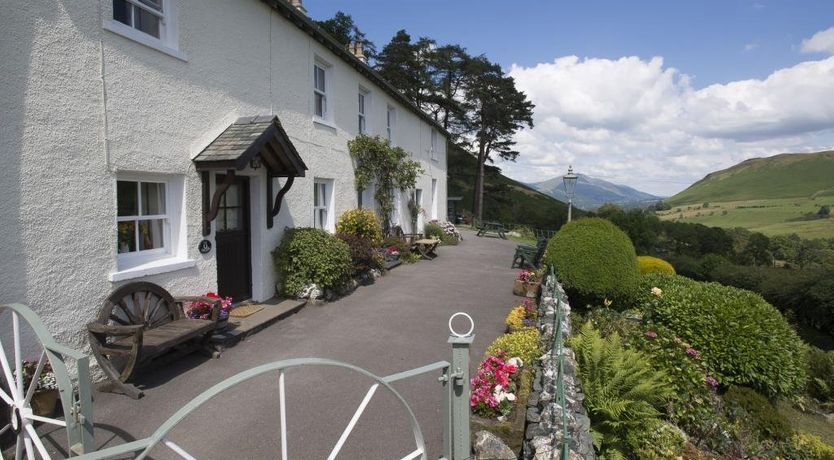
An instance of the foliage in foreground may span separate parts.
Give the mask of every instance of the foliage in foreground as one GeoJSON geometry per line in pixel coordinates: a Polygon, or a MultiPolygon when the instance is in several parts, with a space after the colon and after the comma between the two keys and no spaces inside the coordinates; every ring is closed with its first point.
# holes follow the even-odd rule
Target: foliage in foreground
{"type": "Polygon", "coordinates": [[[661,298],[646,295],[644,304],[651,319],[667,326],[698,350],[711,375],[715,376],[722,384],[749,386],[771,396],[792,395],[804,388],[807,379],[804,346],[796,333],[778,311],[755,293],[714,283],[703,283],[674,275],[653,274],[644,276],[641,292],[649,293],[654,286],[662,290],[661,298]]]}
{"type": "Polygon", "coordinates": [[[670,396],[672,389],[663,373],[652,368],[650,361],[643,353],[625,347],[618,333],[614,332],[604,339],[589,321],[582,328],[579,334],[569,339],[569,344],[575,351],[585,399],[585,406],[589,413],[598,449],[607,458],[623,456],[633,449],[639,449],[644,446],[629,446],[628,433],[642,429],[648,424],[659,421],[661,414],[659,410],[670,396]]]}
{"type": "Polygon", "coordinates": [[[530,363],[540,355],[539,342],[539,331],[535,328],[526,328],[521,330],[502,335],[490,344],[486,351],[486,355],[495,355],[502,351],[506,352],[509,357],[520,357],[523,363],[530,363]]]}
{"type": "Polygon", "coordinates": [[[808,393],[813,397],[822,402],[830,402],[834,403],[834,350],[826,352],[815,347],[810,347],[808,356],[809,358],[809,370],[808,393]]]}
{"type": "Polygon", "coordinates": [[[791,436],[792,431],[787,419],[777,411],[776,407],[766,398],[749,388],[732,386],[722,397],[728,411],[734,414],[736,418],[743,418],[753,426],[760,438],[783,440],[791,436]]]}
{"type": "Polygon", "coordinates": [[[675,269],[670,263],[660,258],[649,256],[637,256],[638,269],[641,274],[656,273],[660,273],[675,274],[675,269]]]}
{"type": "Polygon", "coordinates": [[[583,218],[564,225],[548,244],[544,259],[545,263],[555,267],[558,279],[562,282],[570,298],[576,305],[593,304],[600,304],[606,299],[613,300],[617,306],[628,305],[634,297],[639,281],[635,251],[634,247],[626,234],[609,221],[598,218],[583,218]]]}
{"type": "Polygon", "coordinates": [[[283,294],[289,296],[296,296],[308,285],[313,283],[322,289],[333,289],[342,286],[349,278],[353,270],[350,248],[347,244],[324,230],[311,228],[294,228],[286,231],[280,245],[272,253],[274,265],[281,281],[283,294]]]}

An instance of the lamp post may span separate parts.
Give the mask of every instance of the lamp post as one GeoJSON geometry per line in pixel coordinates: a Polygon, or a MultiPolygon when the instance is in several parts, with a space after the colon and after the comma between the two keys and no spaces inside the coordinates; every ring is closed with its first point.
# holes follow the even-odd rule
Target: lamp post
{"type": "Polygon", "coordinates": [[[572,167],[573,166],[569,166],[568,172],[563,178],[563,182],[567,198],[568,198],[568,214],[567,221],[570,222],[572,218],[572,199],[574,195],[575,187],[578,179],[578,175],[574,174],[572,167]]]}

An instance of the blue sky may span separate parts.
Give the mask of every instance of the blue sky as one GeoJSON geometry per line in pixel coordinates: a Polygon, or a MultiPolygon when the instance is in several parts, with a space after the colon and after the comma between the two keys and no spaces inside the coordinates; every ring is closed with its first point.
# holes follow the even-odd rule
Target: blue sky
{"type": "Polygon", "coordinates": [[[475,54],[483,53],[513,75],[537,106],[536,129],[519,137],[522,156],[518,164],[501,165],[510,176],[529,181],[555,174],[569,161],[588,174],[663,194],[671,194],[711,171],[753,156],[765,156],[783,151],[807,151],[834,146],[834,133],[824,127],[830,106],[820,106],[809,116],[809,108],[789,107],[794,93],[815,91],[798,99],[834,98],[834,83],[820,88],[819,80],[832,76],[834,45],[828,36],[820,37],[822,45],[803,47],[803,41],[834,26],[834,0],[781,1],[753,0],[697,1],[447,1],[425,0],[420,2],[308,0],[304,3],[313,18],[327,18],[340,9],[350,14],[380,50],[398,29],[406,29],[413,37],[428,36],[442,43],[459,43],[475,54]],[[600,107],[587,113],[566,109],[572,103],[600,107]],[[672,140],[669,126],[688,125],[672,140]],[[727,106],[741,118],[728,118],[720,112],[727,106]],[[653,169],[641,165],[656,161],[665,163],[653,169]],[[636,95],[632,99],[616,100],[619,93],[636,95]],[[615,76],[626,88],[610,87],[615,76]],[[682,118],[681,114],[697,113],[700,119],[682,118]],[[647,107],[633,114],[629,104],[647,107]],[[704,100],[719,100],[719,104],[706,106],[704,100]],[[629,170],[638,173],[643,181],[635,180],[629,170]],[[709,117],[703,127],[698,121],[709,117]]]}

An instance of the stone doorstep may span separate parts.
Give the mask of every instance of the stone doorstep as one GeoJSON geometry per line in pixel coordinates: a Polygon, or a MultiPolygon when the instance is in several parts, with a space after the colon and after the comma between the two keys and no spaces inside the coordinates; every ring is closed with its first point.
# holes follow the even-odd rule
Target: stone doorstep
{"type": "Polygon", "coordinates": [[[212,337],[212,343],[225,347],[231,347],[251,335],[256,333],[274,323],[297,312],[307,304],[304,300],[284,299],[274,297],[261,303],[251,303],[248,305],[261,305],[265,308],[249,316],[241,318],[229,317],[229,327],[222,331],[216,332],[212,337]]]}

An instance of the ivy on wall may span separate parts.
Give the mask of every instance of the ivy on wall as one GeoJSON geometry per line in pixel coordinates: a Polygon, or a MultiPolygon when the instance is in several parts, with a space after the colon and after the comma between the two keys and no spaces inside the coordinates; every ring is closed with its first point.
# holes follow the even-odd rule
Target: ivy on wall
{"type": "Polygon", "coordinates": [[[425,172],[419,162],[410,159],[409,154],[400,147],[392,147],[387,139],[383,139],[378,136],[372,137],[360,135],[348,142],[349,152],[354,161],[355,169],[355,185],[358,190],[364,190],[373,183],[377,187],[374,196],[377,203],[384,231],[388,235],[391,230],[391,217],[394,210],[394,190],[406,191],[415,188],[417,177],[425,172]]]}

